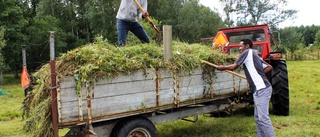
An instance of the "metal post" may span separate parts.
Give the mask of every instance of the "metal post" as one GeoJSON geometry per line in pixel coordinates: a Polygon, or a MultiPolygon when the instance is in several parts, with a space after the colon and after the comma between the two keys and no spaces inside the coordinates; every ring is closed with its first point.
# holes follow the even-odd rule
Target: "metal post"
{"type": "Polygon", "coordinates": [[[21,48],[22,46],[22,65],[23,67],[26,66],[26,45],[22,45],[21,48]]]}
{"type": "Polygon", "coordinates": [[[172,26],[170,25],[164,25],[163,28],[163,36],[164,52],[164,59],[165,61],[169,61],[172,57],[172,26]]]}
{"type": "Polygon", "coordinates": [[[59,132],[58,127],[58,117],[57,102],[57,98],[56,81],[55,63],[54,40],[54,32],[52,31],[50,31],[50,61],[51,79],[51,86],[52,106],[51,104],[52,112],[52,118],[54,134],[54,137],[58,137],[59,132]]]}
{"type": "MultiPolygon", "coordinates": [[[[22,68],[24,69],[25,66],[26,68],[26,45],[21,45],[22,49],[22,68]]],[[[28,90],[24,89],[24,95],[27,96],[28,92],[28,90]]]]}

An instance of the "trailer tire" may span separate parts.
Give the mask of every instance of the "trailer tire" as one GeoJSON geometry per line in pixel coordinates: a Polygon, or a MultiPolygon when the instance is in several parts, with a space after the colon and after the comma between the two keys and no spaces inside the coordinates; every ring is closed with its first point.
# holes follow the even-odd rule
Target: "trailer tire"
{"type": "Polygon", "coordinates": [[[282,60],[273,60],[271,63],[273,69],[271,72],[271,82],[273,90],[271,99],[272,105],[272,113],[275,115],[289,116],[289,95],[288,78],[288,74],[287,70],[286,61],[282,60]]]}
{"type": "Polygon", "coordinates": [[[155,125],[149,120],[145,118],[133,118],[122,122],[119,127],[117,127],[115,135],[117,137],[126,137],[131,136],[136,137],[134,136],[145,137],[158,137],[157,131],[155,125]]]}

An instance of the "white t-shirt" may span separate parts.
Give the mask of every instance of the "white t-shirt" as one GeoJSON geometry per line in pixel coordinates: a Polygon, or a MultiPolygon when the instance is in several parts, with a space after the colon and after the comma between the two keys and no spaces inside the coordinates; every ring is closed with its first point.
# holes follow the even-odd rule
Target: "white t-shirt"
{"type": "Polygon", "coordinates": [[[235,63],[240,66],[243,65],[244,67],[245,74],[247,78],[247,80],[250,86],[251,90],[255,91],[271,86],[268,79],[264,73],[264,68],[266,68],[268,64],[259,57],[258,54],[251,49],[246,49],[248,50],[243,51],[238,59],[235,63]]]}

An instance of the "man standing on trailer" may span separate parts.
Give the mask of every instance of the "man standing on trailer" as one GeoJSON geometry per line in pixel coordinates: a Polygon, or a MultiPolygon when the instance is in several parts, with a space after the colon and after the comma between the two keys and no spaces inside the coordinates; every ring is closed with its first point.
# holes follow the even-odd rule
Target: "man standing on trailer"
{"type": "Polygon", "coordinates": [[[243,64],[246,77],[252,91],[253,91],[254,105],[254,118],[256,123],[257,131],[257,137],[275,137],[275,134],[272,123],[269,116],[269,102],[271,97],[272,91],[272,87],[268,80],[267,76],[265,74],[270,72],[272,70],[272,66],[267,63],[261,59],[258,55],[252,48],[253,45],[251,40],[247,39],[240,40],[240,45],[239,49],[241,53],[240,57],[236,61],[235,63],[230,65],[224,66],[222,65],[217,67],[218,70],[234,70],[243,64]]]}
{"type": "Polygon", "coordinates": [[[117,19],[118,40],[118,47],[121,47],[122,45],[126,45],[126,40],[128,33],[128,31],[131,31],[134,35],[138,37],[142,43],[149,43],[150,41],[148,36],[146,32],[143,28],[141,24],[137,22],[137,17],[142,18],[148,17],[149,15],[147,11],[147,0],[138,0],[138,2],[144,10],[144,14],[140,11],[138,7],[134,2],[134,0],[121,0],[121,3],[116,17],[117,19]]]}

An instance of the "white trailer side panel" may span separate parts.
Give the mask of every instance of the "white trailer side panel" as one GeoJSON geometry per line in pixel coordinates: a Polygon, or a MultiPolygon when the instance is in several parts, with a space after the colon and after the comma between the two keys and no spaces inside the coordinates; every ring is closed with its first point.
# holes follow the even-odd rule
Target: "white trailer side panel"
{"type": "MultiPolygon", "coordinates": [[[[103,79],[96,82],[93,89],[91,89],[93,95],[91,101],[93,119],[96,120],[100,118],[115,118],[120,117],[124,114],[133,115],[164,109],[168,109],[176,107],[190,105],[212,100],[223,95],[230,95],[235,94],[235,91],[242,91],[248,89],[247,81],[234,76],[226,72],[216,71],[216,75],[211,78],[213,82],[210,86],[208,78],[204,80],[201,69],[196,70],[191,74],[187,73],[179,75],[179,80],[173,78],[173,74],[164,70],[157,71],[153,69],[149,69],[146,73],[142,71],[138,71],[130,75],[121,75],[118,77],[110,79],[103,79]],[[210,98],[212,94],[214,98],[210,98]],[[210,87],[213,89],[210,92],[210,87]],[[158,74],[158,80],[156,73],[158,74]]],[[[64,77],[66,78],[61,78],[59,83],[60,87],[58,91],[58,102],[59,124],[75,123],[84,121],[79,121],[79,111],[82,111],[85,122],[88,112],[86,94],[87,90],[83,86],[81,93],[82,97],[81,101],[82,109],[79,110],[79,105],[76,90],[76,82],[74,77],[64,77]]]]}

